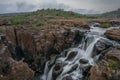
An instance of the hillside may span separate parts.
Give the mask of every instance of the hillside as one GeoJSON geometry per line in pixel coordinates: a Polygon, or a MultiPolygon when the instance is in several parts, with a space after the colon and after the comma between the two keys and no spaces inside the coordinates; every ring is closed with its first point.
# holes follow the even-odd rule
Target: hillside
{"type": "Polygon", "coordinates": [[[120,9],[113,11],[104,13],[100,15],[101,17],[108,18],[120,18],[120,9]]]}
{"type": "MultiPolygon", "coordinates": [[[[57,9],[42,9],[42,10],[38,10],[33,12],[29,12],[29,13],[22,13],[21,14],[19,13],[18,15],[17,13],[15,14],[14,12],[13,14],[6,14],[1,16],[2,18],[0,19],[0,22],[6,22],[6,19],[7,19],[7,21],[9,20],[11,22],[11,25],[15,25],[16,27],[17,25],[32,26],[33,27],[33,26],[43,26],[43,25],[48,25],[49,23],[51,24],[52,23],[56,24],[57,23],[58,24],[58,22],[60,23],[60,21],[57,22],[57,20],[61,20],[62,22],[63,20],[68,20],[68,21],[73,19],[81,19],[81,18],[87,18],[88,19],[88,18],[94,18],[94,17],[86,16],[86,15],[82,15],[82,14],[75,13],[71,11],[65,11],[61,9],[58,9],[58,10],[57,9]],[[62,19],[62,20],[61,19],[62,19]],[[52,22],[51,22],[52,21],[52,22]]],[[[75,20],[73,20],[74,22],[75,20]]]]}

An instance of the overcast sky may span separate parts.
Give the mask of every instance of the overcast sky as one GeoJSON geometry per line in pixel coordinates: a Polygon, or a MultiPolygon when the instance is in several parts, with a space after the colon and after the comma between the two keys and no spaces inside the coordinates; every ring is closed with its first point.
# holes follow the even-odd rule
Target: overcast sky
{"type": "MultiPolygon", "coordinates": [[[[84,9],[91,10],[91,12],[97,12],[97,11],[101,12],[105,12],[115,10],[119,8],[120,8],[120,0],[0,0],[0,13],[5,13],[20,12],[24,12],[33,11],[38,9],[47,8],[59,8],[67,10],[80,9],[84,9]]],[[[82,10],[83,12],[85,11],[83,10],[82,10]]]]}

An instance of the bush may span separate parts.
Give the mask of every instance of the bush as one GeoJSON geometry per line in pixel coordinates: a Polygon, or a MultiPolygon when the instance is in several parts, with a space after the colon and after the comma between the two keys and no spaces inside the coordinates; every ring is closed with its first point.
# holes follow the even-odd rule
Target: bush
{"type": "Polygon", "coordinates": [[[13,25],[23,25],[25,22],[26,21],[22,18],[17,17],[19,18],[14,18],[11,20],[13,25]]]}
{"type": "Polygon", "coordinates": [[[112,60],[111,61],[110,59],[109,64],[110,69],[114,70],[118,70],[119,68],[119,67],[116,61],[112,60]]]}
{"type": "Polygon", "coordinates": [[[102,26],[100,27],[104,28],[108,28],[112,26],[110,23],[104,23],[100,25],[102,26]]]}
{"type": "Polygon", "coordinates": [[[45,25],[41,22],[38,22],[36,25],[36,26],[40,27],[38,26],[42,26],[45,25]]]}
{"type": "Polygon", "coordinates": [[[4,62],[0,62],[0,64],[3,66],[0,66],[0,75],[3,74],[5,74],[8,70],[9,66],[8,63],[4,62]]]}

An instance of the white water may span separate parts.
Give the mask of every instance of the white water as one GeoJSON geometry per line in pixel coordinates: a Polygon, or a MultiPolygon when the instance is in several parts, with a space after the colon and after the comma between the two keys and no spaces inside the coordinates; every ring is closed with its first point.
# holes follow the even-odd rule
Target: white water
{"type": "MultiPolygon", "coordinates": [[[[79,47],[70,48],[65,51],[68,51],[67,54],[66,58],[65,56],[62,56],[56,59],[55,63],[57,64],[58,63],[66,64],[67,65],[63,66],[63,70],[61,74],[58,76],[57,76],[56,80],[61,80],[65,77],[67,76],[71,76],[73,80],[82,80],[83,74],[82,76],[83,71],[82,69],[88,66],[93,65],[94,65],[97,60],[99,57],[99,55],[96,56],[92,58],[91,56],[93,52],[94,46],[100,39],[104,39],[109,40],[107,39],[102,36],[106,30],[106,29],[95,27],[91,26],[90,32],[91,30],[91,32],[86,33],[86,37],[84,39],[83,37],[82,43],[77,46],[79,47]],[[66,60],[71,53],[72,52],[76,52],[77,50],[77,55],[72,59],[74,60],[68,61],[70,60],[66,60]],[[82,59],[88,60],[88,63],[84,64],[83,64],[79,62],[81,58],[82,59]],[[74,65],[78,65],[76,69],[70,72],[70,71],[74,65]],[[85,42],[87,39],[87,43],[85,42]]],[[[48,66],[47,68],[48,62],[46,65],[44,74],[40,80],[42,79],[43,80],[53,80],[52,77],[53,70],[55,66],[55,64],[52,66],[50,70],[48,70],[48,66]]],[[[61,54],[63,54],[62,52],[61,54]]]]}

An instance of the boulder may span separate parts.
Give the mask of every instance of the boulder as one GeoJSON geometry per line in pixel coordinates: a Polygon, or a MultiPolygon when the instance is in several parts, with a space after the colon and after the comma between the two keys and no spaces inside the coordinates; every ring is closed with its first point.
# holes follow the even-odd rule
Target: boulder
{"type": "Polygon", "coordinates": [[[53,75],[53,80],[57,80],[55,79],[61,74],[63,70],[63,66],[62,63],[56,63],[54,69],[53,70],[52,77],[53,75]]]}
{"type": "Polygon", "coordinates": [[[89,61],[86,59],[83,58],[78,61],[82,64],[87,64],[89,61]]]}
{"type": "Polygon", "coordinates": [[[112,49],[114,50],[110,50],[110,51],[106,53],[105,58],[99,62],[94,66],[90,69],[90,75],[91,73],[90,77],[90,80],[119,80],[120,78],[120,60],[119,62],[120,58],[120,50],[112,49]]]}
{"type": "Polygon", "coordinates": [[[120,40],[120,28],[118,29],[111,29],[106,31],[105,33],[106,37],[108,37],[110,39],[115,40],[119,42],[120,40]]]}
{"type": "Polygon", "coordinates": [[[68,61],[66,60],[71,61],[76,57],[76,55],[79,53],[77,51],[73,51],[72,53],[71,51],[65,61],[68,61]]]}
{"type": "Polygon", "coordinates": [[[22,61],[16,61],[13,59],[12,58],[12,57],[6,45],[5,47],[4,44],[1,44],[0,49],[0,65],[1,63],[0,68],[0,79],[3,80],[33,80],[34,76],[34,72],[30,69],[28,65],[22,61]]]}
{"type": "Polygon", "coordinates": [[[63,80],[73,80],[71,76],[67,76],[62,79],[63,80]]]}
{"type": "Polygon", "coordinates": [[[109,40],[104,39],[100,39],[94,46],[92,57],[94,57],[100,54],[103,55],[105,54],[103,53],[107,53],[105,52],[109,51],[110,48],[114,46],[113,45],[109,40]]]}

